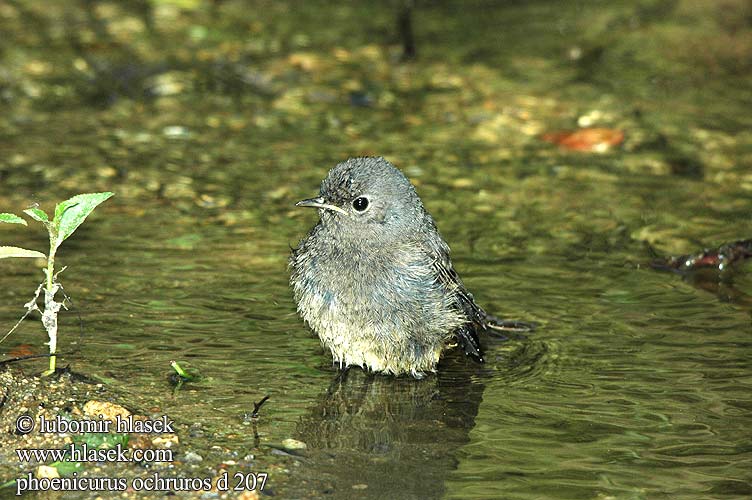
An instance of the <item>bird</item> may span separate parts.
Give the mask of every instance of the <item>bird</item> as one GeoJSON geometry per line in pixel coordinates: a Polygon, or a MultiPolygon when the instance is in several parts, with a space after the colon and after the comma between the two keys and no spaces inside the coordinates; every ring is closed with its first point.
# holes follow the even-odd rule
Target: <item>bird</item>
{"type": "Polygon", "coordinates": [[[383,157],[354,157],[334,166],[322,182],[318,196],[297,202],[297,207],[318,208],[320,219],[296,248],[292,248],[289,262],[290,282],[299,315],[319,337],[322,345],[330,350],[335,364],[341,369],[358,366],[371,372],[397,376],[406,375],[420,379],[427,373],[435,372],[443,350],[459,344],[468,357],[479,363],[485,362],[478,334],[492,330],[528,331],[535,326],[531,323],[501,320],[487,313],[476,302],[453,267],[449,247],[440,234],[432,217],[426,210],[414,187],[403,173],[383,157]]]}

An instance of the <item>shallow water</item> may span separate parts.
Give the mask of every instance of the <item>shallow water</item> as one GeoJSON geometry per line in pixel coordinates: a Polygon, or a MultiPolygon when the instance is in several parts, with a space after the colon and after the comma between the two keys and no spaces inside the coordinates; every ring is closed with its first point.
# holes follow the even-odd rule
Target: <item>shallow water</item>
{"type": "MultiPolygon", "coordinates": [[[[652,270],[650,245],[662,255],[687,253],[749,236],[752,148],[749,71],[752,49],[749,6],[739,2],[586,2],[564,7],[555,2],[418,4],[413,13],[418,58],[403,63],[393,21],[399,6],[294,8],[282,2],[227,2],[206,6],[196,2],[155,2],[150,15],[129,4],[96,3],[91,13],[66,3],[9,3],[0,10],[0,27],[11,35],[1,45],[0,211],[18,212],[34,201],[46,208],[74,193],[107,190],[116,192],[61,248],[62,281],[77,307],[62,317],[61,364],[108,380],[137,410],[168,414],[183,425],[201,422],[204,435],[182,434],[181,447],[201,454],[208,469],[231,456],[254,455],[253,470],[269,470],[271,491],[284,498],[745,498],[752,495],[750,298],[752,284],[742,263],[732,274],[693,280],[652,270]],[[366,376],[357,370],[338,382],[329,356],[297,317],[288,286],[287,255],[315,222],[315,213],[293,208],[294,201],[316,194],[319,181],[333,164],[355,154],[382,154],[408,174],[452,249],[455,266],[481,305],[498,315],[541,323],[531,336],[486,340],[487,363],[480,367],[450,352],[435,375],[421,381],[366,376]],[[580,124],[625,131],[625,143],[605,153],[565,151],[540,139],[542,133],[575,128],[580,124]],[[197,369],[204,378],[174,391],[168,381],[171,359],[197,369]],[[266,394],[256,437],[242,418],[266,394]],[[302,452],[280,452],[289,437],[308,443],[302,452]]],[[[42,275],[30,261],[3,261],[1,324],[13,325],[42,275]]],[[[44,249],[44,240],[30,228],[0,227],[1,243],[44,249]]],[[[23,343],[42,350],[43,332],[31,322],[0,347],[4,353],[23,343]]]]}

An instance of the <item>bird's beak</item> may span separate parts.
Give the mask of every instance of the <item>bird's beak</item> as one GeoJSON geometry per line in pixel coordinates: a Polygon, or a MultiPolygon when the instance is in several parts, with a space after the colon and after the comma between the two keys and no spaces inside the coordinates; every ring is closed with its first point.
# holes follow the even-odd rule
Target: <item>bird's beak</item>
{"type": "Polygon", "coordinates": [[[308,207],[324,209],[330,210],[341,213],[345,215],[349,215],[346,211],[341,208],[334,205],[329,204],[325,203],[325,199],[322,197],[313,198],[302,200],[296,203],[296,206],[303,207],[308,207]]]}

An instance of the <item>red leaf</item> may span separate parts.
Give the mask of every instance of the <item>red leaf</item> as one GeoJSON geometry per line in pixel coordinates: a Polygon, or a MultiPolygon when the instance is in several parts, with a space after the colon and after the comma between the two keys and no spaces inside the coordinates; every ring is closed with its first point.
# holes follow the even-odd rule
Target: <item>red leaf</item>
{"type": "Polygon", "coordinates": [[[543,140],[557,145],[567,150],[586,152],[603,152],[622,143],[624,139],[624,132],[620,130],[604,128],[585,128],[572,131],[564,131],[548,133],[542,136],[543,140]]]}
{"type": "Polygon", "coordinates": [[[20,344],[9,351],[8,355],[12,357],[22,357],[31,355],[35,354],[31,345],[27,344],[20,344]]]}

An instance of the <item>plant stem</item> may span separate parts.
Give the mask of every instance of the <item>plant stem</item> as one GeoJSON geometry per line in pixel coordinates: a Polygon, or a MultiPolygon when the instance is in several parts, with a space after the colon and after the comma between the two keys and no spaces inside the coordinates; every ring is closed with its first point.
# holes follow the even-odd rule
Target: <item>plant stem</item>
{"type": "MultiPolygon", "coordinates": [[[[49,306],[54,302],[54,295],[57,291],[54,284],[54,264],[57,247],[54,238],[50,237],[50,250],[47,263],[46,274],[45,303],[45,313],[51,313],[49,306]]],[[[57,339],[56,316],[55,318],[55,328],[53,332],[47,324],[45,324],[49,337],[50,358],[48,370],[43,373],[43,376],[54,374],[56,367],[56,349],[57,339]]],[[[55,310],[54,314],[57,315],[55,310]]]]}

